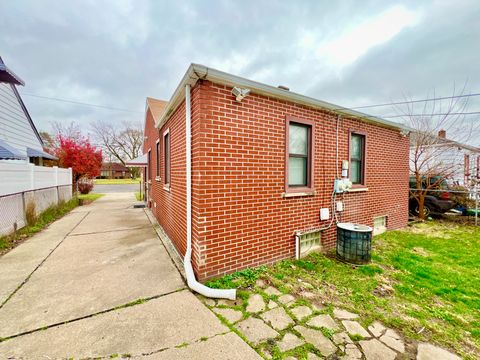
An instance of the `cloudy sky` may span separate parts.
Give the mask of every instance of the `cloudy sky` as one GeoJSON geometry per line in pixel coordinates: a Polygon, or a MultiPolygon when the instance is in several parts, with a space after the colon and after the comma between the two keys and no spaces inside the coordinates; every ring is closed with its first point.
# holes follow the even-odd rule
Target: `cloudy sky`
{"type": "MultiPolygon", "coordinates": [[[[450,96],[455,83],[459,89],[466,83],[466,93],[480,93],[480,4],[478,0],[434,1],[205,1],[168,2],[135,0],[89,1],[16,1],[0,1],[0,53],[7,65],[25,80],[26,86],[20,89],[39,130],[50,130],[51,121],[69,122],[74,121],[86,129],[91,121],[102,119],[118,122],[124,120],[142,122],[146,95],[168,100],[191,61],[269,84],[289,86],[293,91],[344,106],[351,107],[397,101],[405,98],[422,99],[430,96],[450,96]],[[26,94],[64,99],[122,109],[130,112],[83,106],[35,97],[26,94]]],[[[394,115],[400,113],[396,107],[379,107],[363,110],[378,115],[394,115]]],[[[480,96],[470,98],[468,112],[480,111],[480,96]]],[[[469,121],[480,121],[478,116],[470,116],[469,121]]]]}

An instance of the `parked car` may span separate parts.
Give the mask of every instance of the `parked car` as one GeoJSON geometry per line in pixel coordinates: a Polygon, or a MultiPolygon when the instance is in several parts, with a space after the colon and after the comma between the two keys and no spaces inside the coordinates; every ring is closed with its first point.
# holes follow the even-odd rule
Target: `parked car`
{"type": "MultiPolygon", "coordinates": [[[[429,179],[430,184],[435,184],[427,194],[425,197],[424,208],[424,212],[425,216],[443,214],[456,206],[456,202],[451,197],[449,191],[447,180],[437,176],[429,179]],[[438,191],[440,190],[446,190],[444,191],[438,191]]],[[[409,213],[415,216],[418,216],[419,212],[418,200],[410,194],[409,203],[409,213]]],[[[415,177],[411,176],[409,180],[411,190],[417,188],[415,177]]],[[[421,187],[425,188],[427,183],[426,178],[421,187]]]]}

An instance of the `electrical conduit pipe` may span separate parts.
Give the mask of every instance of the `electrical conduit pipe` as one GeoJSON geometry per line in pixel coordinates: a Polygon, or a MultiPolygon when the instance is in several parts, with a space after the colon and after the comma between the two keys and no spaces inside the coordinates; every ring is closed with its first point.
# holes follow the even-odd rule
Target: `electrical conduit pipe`
{"type": "Polygon", "coordinates": [[[198,293],[206,297],[213,298],[220,298],[234,300],[236,299],[236,289],[212,289],[200,283],[196,280],[191,262],[192,246],[192,210],[191,181],[191,110],[190,87],[188,83],[185,87],[185,102],[186,124],[186,194],[187,212],[186,216],[187,226],[187,247],[184,259],[184,267],[189,288],[198,293]]]}

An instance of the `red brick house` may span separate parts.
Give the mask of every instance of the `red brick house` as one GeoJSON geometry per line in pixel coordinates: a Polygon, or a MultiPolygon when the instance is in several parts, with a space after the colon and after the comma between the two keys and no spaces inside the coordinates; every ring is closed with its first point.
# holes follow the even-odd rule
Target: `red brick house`
{"type": "Polygon", "coordinates": [[[130,169],[122,164],[121,163],[111,162],[103,162],[102,165],[100,175],[98,178],[115,179],[122,179],[129,178],[130,176],[130,169]]]}
{"type": "Polygon", "coordinates": [[[149,206],[181,257],[186,254],[187,244],[191,240],[191,261],[197,277],[202,280],[241,269],[301,255],[298,248],[304,246],[323,249],[334,247],[336,240],[336,221],[352,222],[392,229],[406,226],[408,213],[409,141],[406,130],[401,125],[294,93],[283,87],[273,87],[192,63],[168,103],[163,102],[160,114],[152,105],[152,99],[147,101],[144,150],[148,155],[149,206]],[[342,177],[343,160],[353,185],[349,191],[334,195],[334,180],[342,177]],[[320,209],[323,213],[325,220],[320,219],[320,209]]]}

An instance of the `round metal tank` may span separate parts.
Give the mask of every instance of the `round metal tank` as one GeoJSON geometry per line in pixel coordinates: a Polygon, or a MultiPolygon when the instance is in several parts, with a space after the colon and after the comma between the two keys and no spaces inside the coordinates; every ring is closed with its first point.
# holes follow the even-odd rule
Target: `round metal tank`
{"type": "Polygon", "coordinates": [[[364,264],[368,264],[371,260],[371,246],[373,229],[370,227],[365,225],[350,223],[337,223],[337,237],[336,254],[338,259],[349,263],[361,265],[364,264]]]}

